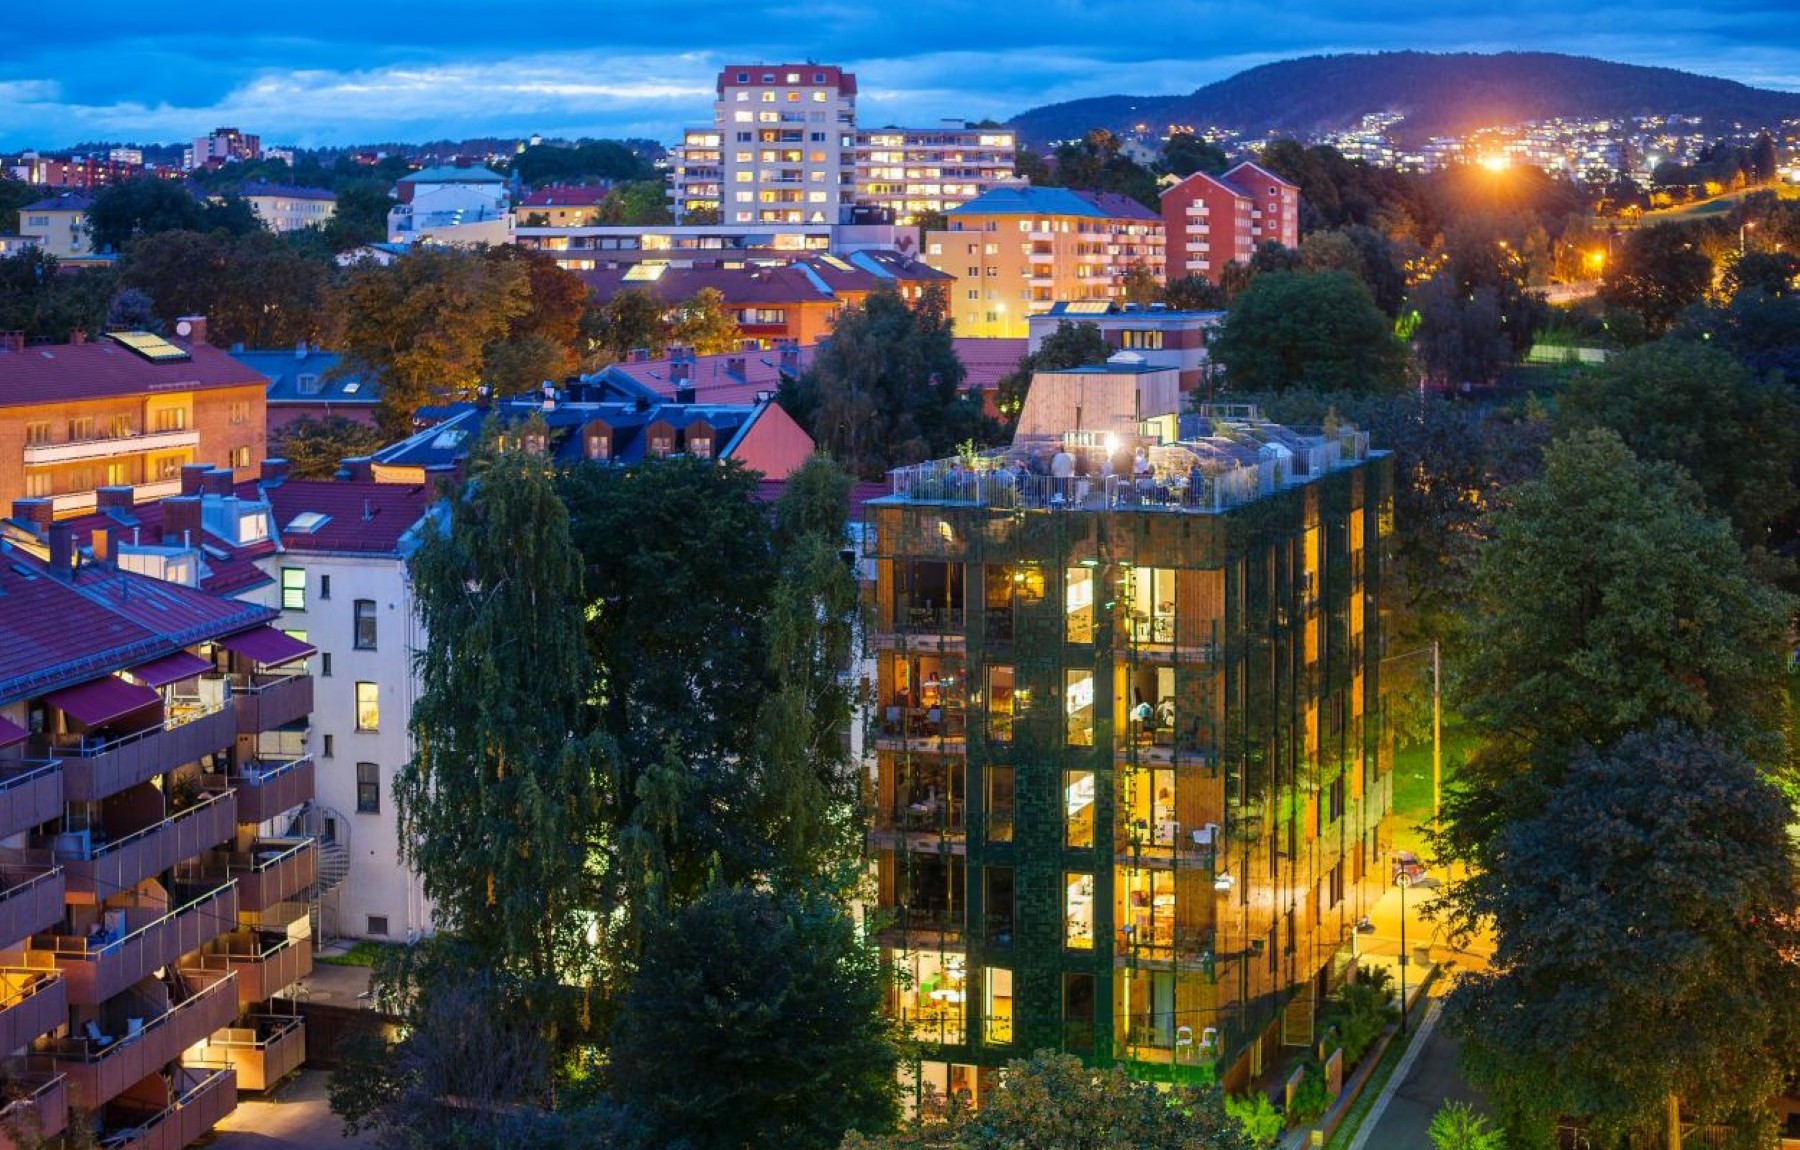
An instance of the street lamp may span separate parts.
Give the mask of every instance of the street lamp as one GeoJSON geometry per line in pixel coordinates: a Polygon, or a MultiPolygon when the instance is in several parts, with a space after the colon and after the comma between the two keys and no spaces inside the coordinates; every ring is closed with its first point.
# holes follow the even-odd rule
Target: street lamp
{"type": "Polygon", "coordinates": [[[1740,224],[1740,259],[1746,253],[1746,240],[1747,232],[1756,228],[1756,222],[1752,221],[1746,221],[1740,224]]]}
{"type": "Polygon", "coordinates": [[[1399,958],[1400,984],[1400,1011],[1399,1032],[1403,1037],[1407,1032],[1407,987],[1406,980],[1409,957],[1406,940],[1406,895],[1410,882],[1403,875],[1398,884],[1400,891],[1401,906],[1400,925],[1400,942],[1401,952],[1399,958]]]}

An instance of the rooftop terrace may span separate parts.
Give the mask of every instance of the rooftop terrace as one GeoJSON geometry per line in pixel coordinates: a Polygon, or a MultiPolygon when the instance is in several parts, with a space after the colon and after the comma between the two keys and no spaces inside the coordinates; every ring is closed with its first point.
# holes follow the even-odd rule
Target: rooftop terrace
{"type": "Polygon", "coordinates": [[[1052,510],[1138,510],[1215,514],[1366,461],[1371,455],[1368,435],[1347,424],[1327,429],[1292,428],[1266,420],[1253,405],[1210,405],[1182,418],[1177,436],[1167,439],[1153,435],[1123,436],[1105,432],[1069,431],[1059,437],[1020,437],[1008,447],[893,469],[889,474],[889,494],[877,503],[945,504],[1052,510]]]}

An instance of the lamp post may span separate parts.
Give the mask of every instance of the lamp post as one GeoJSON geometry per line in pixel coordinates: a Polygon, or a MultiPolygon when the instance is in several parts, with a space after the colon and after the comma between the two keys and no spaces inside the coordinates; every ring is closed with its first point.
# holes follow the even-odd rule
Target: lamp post
{"type": "Polygon", "coordinates": [[[1747,232],[1756,228],[1756,221],[1746,221],[1740,224],[1740,259],[1746,254],[1746,244],[1747,232]]]}
{"type": "Polygon", "coordinates": [[[1399,1032],[1403,1037],[1407,1032],[1407,969],[1409,961],[1406,939],[1406,894],[1410,881],[1403,875],[1399,883],[1401,905],[1400,928],[1400,939],[1401,953],[1399,958],[1400,984],[1400,1011],[1399,1032]]]}

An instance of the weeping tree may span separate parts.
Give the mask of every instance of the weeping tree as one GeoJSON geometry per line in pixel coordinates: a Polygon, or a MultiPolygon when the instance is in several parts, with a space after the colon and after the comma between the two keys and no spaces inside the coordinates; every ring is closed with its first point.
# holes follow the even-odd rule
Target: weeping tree
{"type": "Polygon", "coordinates": [[[416,657],[420,688],[410,722],[418,751],[396,779],[404,858],[421,876],[443,928],[466,948],[473,966],[514,979],[553,1038],[570,1040],[569,987],[591,982],[597,905],[588,871],[610,754],[607,741],[595,734],[587,703],[591,671],[583,638],[582,568],[547,461],[527,451],[496,451],[490,445],[472,458],[470,483],[448,503],[447,524],[431,522],[411,564],[421,622],[430,640],[416,657]]]}

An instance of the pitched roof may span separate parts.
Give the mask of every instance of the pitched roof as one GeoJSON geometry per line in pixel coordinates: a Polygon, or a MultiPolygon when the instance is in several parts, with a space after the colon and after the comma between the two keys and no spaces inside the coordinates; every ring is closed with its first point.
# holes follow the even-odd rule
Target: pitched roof
{"type": "MultiPolygon", "coordinates": [[[[755,402],[757,393],[777,390],[782,382],[781,351],[745,351],[719,355],[697,356],[688,364],[687,386],[693,388],[697,402],[716,404],[746,404],[755,402]]],[[[627,380],[658,398],[673,399],[678,385],[671,360],[663,359],[613,364],[599,374],[604,381],[627,380]]],[[[794,349],[796,369],[803,372],[817,354],[817,344],[794,349]]]]}
{"type": "Polygon", "coordinates": [[[964,388],[986,390],[994,388],[1002,378],[1016,369],[1029,348],[1029,340],[1024,338],[955,337],[953,341],[954,351],[966,369],[964,388]]]}
{"type": "Polygon", "coordinates": [[[1105,214],[1094,204],[1075,192],[1065,188],[1022,185],[1001,185],[989,189],[980,195],[945,213],[946,217],[996,215],[1056,215],[1092,218],[1102,218],[1105,214]]]}
{"type": "Polygon", "coordinates": [[[0,406],[51,403],[83,399],[150,394],[157,391],[267,385],[267,379],[223,351],[205,344],[182,345],[191,357],[154,363],[107,338],[80,344],[34,346],[18,351],[0,349],[0,406]]]}
{"type": "MultiPolygon", "coordinates": [[[[242,546],[203,529],[201,538],[190,541],[201,553],[200,588],[217,595],[237,595],[273,581],[257,564],[256,560],[277,552],[277,545],[273,537],[242,546]]],[[[128,511],[111,509],[95,511],[67,520],[75,545],[92,551],[95,531],[105,532],[114,556],[119,545],[134,541],[157,546],[163,542],[164,505],[161,499],[138,504],[128,511]]],[[[235,493],[240,499],[255,500],[260,498],[254,481],[237,485],[235,493]]]]}
{"type": "Polygon", "coordinates": [[[504,177],[485,167],[468,167],[438,166],[423,169],[400,178],[399,182],[417,184],[478,183],[485,184],[506,182],[504,177]]]}
{"type": "Polygon", "coordinates": [[[291,552],[319,552],[394,555],[405,552],[404,539],[422,520],[435,497],[426,486],[365,481],[316,481],[286,480],[274,486],[264,486],[263,493],[272,506],[282,549],[291,552]],[[322,519],[302,521],[312,525],[308,531],[297,528],[294,521],[309,511],[322,519]]]}
{"type": "Polygon", "coordinates": [[[587,208],[598,207],[611,191],[610,186],[584,186],[580,187],[551,187],[541,188],[528,194],[516,205],[520,209],[555,207],[564,208],[587,208]]]}
{"type": "Polygon", "coordinates": [[[1260,177],[1285,187],[1297,190],[1298,186],[1255,162],[1246,160],[1229,169],[1224,175],[1225,180],[1231,180],[1241,171],[1248,169],[1260,177]]]}
{"type": "Polygon", "coordinates": [[[706,264],[687,267],[670,266],[655,279],[625,278],[633,272],[631,267],[610,267],[578,272],[599,300],[608,300],[625,288],[640,288],[668,303],[685,301],[708,287],[720,292],[730,304],[782,304],[831,302],[836,297],[823,279],[799,266],[758,264],[728,267],[706,264]]]}
{"type": "Polygon", "coordinates": [[[57,195],[30,203],[22,210],[31,211],[65,211],[86,212],[93,204],[93,197],[79,192],[64,192],[57,195]]]}
{"type": "Polygon", "coordinates": [[[236,193],[242,197],[277,197],[335,202],[338,197],[334,192],[324,188],[257,182],[241,184],[236,193]]]}
{"type": "Polygon", "coordinates": [[[233,351],[233,357],[268,379],[267,402],[274,406],[325,404],[374,406],[379,400],[382,390],[378,379],[353,372],[339,377],[331,374],[341,361],[338,354],[302,346],[290,350],[233,351]]]}
{"type": "Polygon", "coordinates": [[[0,702],[36,696],[174,653],[181,648],[273,620],[277,611],[113,568],[82,567],[67,581],[51,577],[46,565],[19,547],[0,544],[0,702]]]}
{"type": "Polygon", "coordinates": [[[1160,213],[1148,208],[1132,197],[1118,193],[1102,191],[1076,191],[1077,195],[1091,204],[1106,218],[1161,221],[1160,213]]]}

